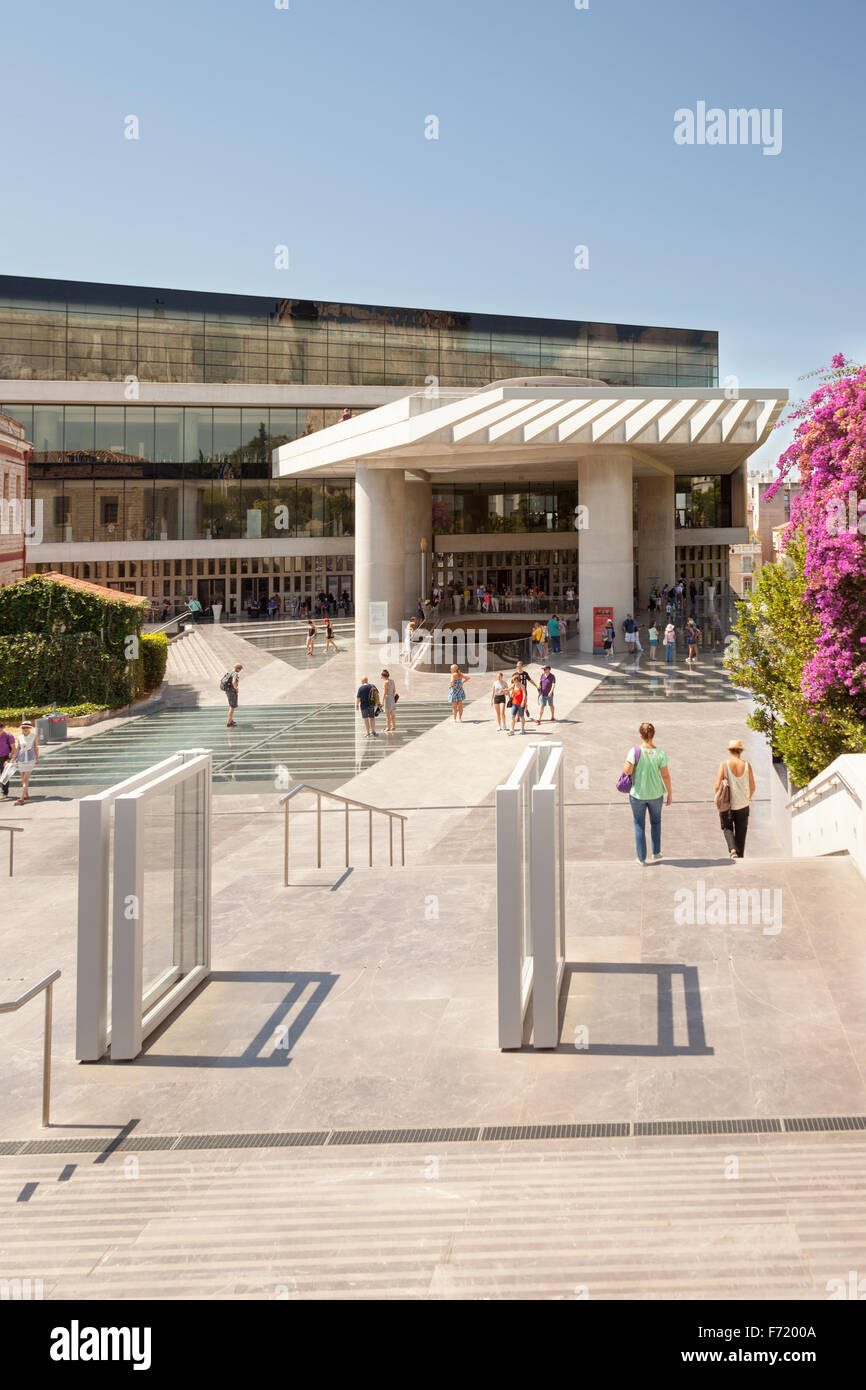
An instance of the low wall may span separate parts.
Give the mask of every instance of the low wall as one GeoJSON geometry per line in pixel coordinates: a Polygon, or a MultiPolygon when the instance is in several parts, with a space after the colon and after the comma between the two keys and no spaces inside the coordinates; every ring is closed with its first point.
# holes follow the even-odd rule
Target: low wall
{"type": "Polygon", "coordinates": [[[803,789],[805,799],[790,812],[791,851],[794,857],[809,857],[839,853],[848,853],[866,878],[866,755],[844,755],[836,760],[803,789]],[[805,793],[811,793],[807,801],[805,793]]]}
{"type": "Polygon", "coordinates": [[[770,773],[770,799],[772,822],[786,855],[793,855],[791,814],[786,807],[796,788],[790,781],[786,766],[783,762],[772,761],[770,773]]]}

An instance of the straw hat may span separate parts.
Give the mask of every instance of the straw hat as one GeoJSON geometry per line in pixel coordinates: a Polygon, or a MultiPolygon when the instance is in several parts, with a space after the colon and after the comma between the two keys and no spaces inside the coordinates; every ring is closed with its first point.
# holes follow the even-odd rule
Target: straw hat
{"type": "Polygon", "coordinates": [[[727,747],[728,751],[742,753],[744,746],[741,740],[737,739],[733,739],[728,742],[727,747]]]}

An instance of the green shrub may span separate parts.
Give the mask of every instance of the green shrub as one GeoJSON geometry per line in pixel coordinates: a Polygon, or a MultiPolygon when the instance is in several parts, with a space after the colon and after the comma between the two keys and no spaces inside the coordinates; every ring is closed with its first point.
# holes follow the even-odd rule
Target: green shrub
{"type": "Polygon", "coordinates": [[[45,578],[40,574],[0,588],[0,636],[12,636],[25,633],[34,633],[43,635],[100,634],[106,649],[121,658],[124,654],[125,638],[140,631],[145,609],[121,601],[105,599],[45,578]]]}
{"type": "Polygon", "coordinates": [[[163,633],[143,635],[140,640],[140,647],[143,664],[143,691],[148,694],[160,687],[165,675],[169,643],[167,636],[163,633]]]}
{"type": "MultiPolygon", "coordinates": [[[[33,720],[53,713],[52,706],[38,706],[28,705],[19,707],[0,708],[0,723],[11,725],[17,725],[25,715],[33,720]]],[[[91,714],[108,710],[110,706],[90,703],[80,704],[65,703],[58,711],[65,714],[71,719],[84,717],[91,714]]]]}
{"type": "Polygon", "coordinates": [[[23,632],[13,636],[0,636],[0,706],[25,707],[29,712],[36,706],[90,703],[115,708],[129,703],[135,690],[131,663],[107,649],[100,633],[82,632],[75,634],[45,634],[23,632]]]}

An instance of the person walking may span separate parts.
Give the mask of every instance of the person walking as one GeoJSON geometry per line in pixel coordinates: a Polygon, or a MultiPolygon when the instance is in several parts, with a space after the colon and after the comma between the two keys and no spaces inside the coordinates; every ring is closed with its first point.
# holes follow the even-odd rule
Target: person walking
{"type": "Polygon", "coordinates": [[[39,750],[38,739],[34,728],[30,720],[25,718],[21,723],[15,758],[16,770],[20,773],[22,781],[22,792],[15,804],[20,806],[30,799],[29,788],[30,777],[39,760],[39,750]]]}
{"type": "Polygon", "coordinates": [[[754,795],[756,787],[753,770],[750,763],[743,758],[743,742],[733,738],[727,745],[728,757],[720,763],[714,790],[717,794],[727,778],[730,789],[729,808],[720,811],[720,823],[731,859],[743,858],[749,818],[750,800],[754,795]]]}
{"type": "Polygon", "coordinates": [[[386,717],[385,734],[396,733],[396,705],[397,697],[395,681],[390,675],[390,671],[386,668],[380,673],[383,680],[382,699],[382,708],[386,717]]]}
{"type": "Polygon", "coordinates": [[[187,600],[187,607],[191,614],[193,622],[197,625],[201,622],[202,606],[197,598],[190,596],[187,600]]]}
{"type": "Polygon", "coordinates": [[[603,646],[606,657],[611,661],[614,655],[615,637],[615,628],[612,619],[608,618],[603,634],[603,646]]]}
{"type": "Polygon", "coordinates": [[[653,861],[661,861],[661,824],[663,803],[670,806],[672,802],[672,788],[666,752],[654,745],[655,727],[651,722],[644,722],[639,727],[640,747],[631,749],[626,756],[623,773],[633,778],[629,796],[633,817],[637,862],[644,866],[647,860],[646,817],[648,812],[650,821],[653,861]]]}
{"type": "Polygon", "coordinates": [[[356,694],[356,709],[360,709],[365,728],[365,737],[378,736],[375,727],[377,703],[377,692],[375,687],[370,684],[368,677],[364,674],[356,694]]]}
{"type": "Polygon", "coordinates": [[[454,722],[462,722],[463,705],[465,701],[464,683],[468,680],[469,676],[461,672],[456,664],[452,664],[450,670],[449,701],[452,707],[452,717],[454,722]]]}
{"type": "Polygon", "coordinates": [[[556,614],[553,614],[547,625],[552,649],[552,654],[559,654],[561,651],[561,626],[560,621],[556,614]]]}
{"type": "Polygon", "coordinates": [[[549,706],[550,712],[550,722],[555,722],[554,697],[554,689],[556,682],[556,676],[552,674],[550,665],[546,663],[539,684],[539,713],[535,723],[540,726],[544,708],[549,706]]]}
{"type": "Polygon", "coordinates": [[[539,658],[543,658],[543,628],[540,622],[537,621],[531,632],[531,638],[533,651],[533,655],[539,658]]]}
{"type": "Polygon", "coordinates": [[[531,685],[538,690],[537,684],[528,674],[524,669],[523,662],[518,661],[512,680],[516,679],[522,688],[524,697],[521,703],[521,709],[522,731],[525,732],[525,720],[528,708],[528,686],[531,685]]]}
{"type": "Polygon", "coordinates": [[[700,632],[694,619],[690,618],[688,621],[687,636],[688,646],[688,652],[687,661],[692,663],[697,661],[697,651],[700,640],[700,632]]]}
{"type": "Polygon", "coordinates": [[[666,626],[664,634],[664,641],[666,649],[666,660],[667,664],[673,664],[676,644],[676,631],[673,622],[669,621],[666,626]]]}
{"type": "Polygon", "coordinates": [[[308,629],[306,643],[306,655],[310,656],[314,655],[315,640],[317,633],[317,629],[311,615],[308,621],[308,629]]]}
{"type": "Polygon", "coordinates": [[[649,629],[648,634],[650,649],[650,658],[651,662],[656,660],[657,652],[659,641],[659,632],[658,628],[653,620],[649,629]]]}
{"type": "Polygon", "coordinates": [[[712,639],[713,651],[723,647],[723,638],[720,618],[717,613],[713,615],[711,629],[712,627],[712,639]]]}
{"type": "Polygon", "coordinates": [[[636,624],[631,613],[629,613],[621,626],[625,636],[626,648],[627,652],[634,653],[636,637],[636,624]]]}
{"type": "Polygon", "coordinates": [[[223,676],[220,685],[227,697],[229,709],[228,714],[227,727],[234,727],[234,713],[238,706],[239,692],[239,674],[243,668],[239,663],[223,676]]]}
{"type": "Polygon", "coordinates": [[[330,616],[328,616],[325,621],[326,643],[326,656],[329,649],[333,646],[335,653],[339,650],[336,644],[334,636],[334,632],[330,616]]]}
{"type": "Polygon", "coordinates": [[[505,709],[506,703],[507,685],[503,678],[503,672],[498,672],[491,688],[491,704],[495,711],[497,723],[497,731],[506,730],[506,716],[505,709]]]}
{"type": "Polygon", "coordinates": [[[511,728],[508,735],[514,736],[515,726],[518,717],[521,721],[521,732],[525,734],[526,696],[525,686],[520,682],[516,673],[512,678],[510,693],[509,706],[512,710],[511,728]]]}
{"type": "Polygon", "coordinates": [[[0,719],[0,786],[3,798],[8,798],[9,792],[9,787],[8,783],[14,771],[14,764],[17,742],[13,734],[6,730],[4,722],[0,719]],[[4,779],[4,769],[10,764],[8,776],[4,779]]]}

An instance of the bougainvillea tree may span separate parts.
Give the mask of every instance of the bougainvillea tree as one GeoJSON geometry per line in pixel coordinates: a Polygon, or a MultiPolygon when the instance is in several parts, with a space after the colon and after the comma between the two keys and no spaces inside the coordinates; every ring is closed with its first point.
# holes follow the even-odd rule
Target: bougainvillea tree
{"type": "Polygon", "coordinates": [[[851,698],[866,717],[866,367],[855,367],[838,354],[832,361],[832,374],[812,394],[808,403],[794,411],[800,418],[794,440],[779,460],[779,477],[766,495],[770,498],[788,473],[798,468],[802,487],[793,502],[786,539],[801,530],[805,540],[804,574],[806,583],[806,599],[818,618],[819,630],[815,651],[803,667],[803,693],[819,706],[825,698],[851,698]]]}
{"type": "Polygon", "coordinates": [[[792,503],[790,522],[785,534],[782,567],[766,567],[748,602],[742,605],[738,626],[739,647],[728,662],[733,677],[752,686],[758,710],[753,725],[769,733],[798,782],[806,781],[842,751],[866,751],[866,367],[854,365],[838,354],[810,399],[794,408],[787,418],[798,420],[794,440],[779,458],[779,476],[765,495],[769,499],[792,470],[799,470],[801,489],[792,503]]]}

